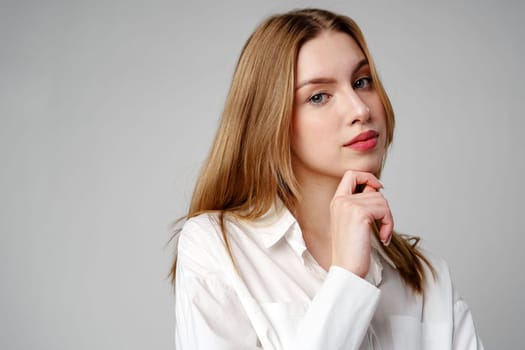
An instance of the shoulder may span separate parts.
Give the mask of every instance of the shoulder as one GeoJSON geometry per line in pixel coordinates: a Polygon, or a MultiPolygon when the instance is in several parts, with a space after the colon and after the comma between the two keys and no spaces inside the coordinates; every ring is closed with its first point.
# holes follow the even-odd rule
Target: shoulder
{"type": "Polygon", "coordinates": [[[425,299],[429,302],[435,303],[439,300],[447,305],[452,305],[456,298],[452,279],[449,266],[446,260],[425,249],[420,249],[420,250],[428,261],[432,267],[432,269],[425,264],[425,299]]]}
{"type": "Polygon", "coordinates": [[[177,262],[178,268],[205,277],[209,275],[220,273],[222,268],[227,261],[224,260],[228,255],[220,227],[218,214],[212,213],[205,213],[188,219],[184,224],[179,234],[177,246],[177,262]]]}
{"type": "Polygon", "coordinates": [[[454,342],[462,343],[460,339],[467,340],[472,344],[478,343],[478,348],[482,348],[479,339],[476,335],[473,320],[468,306],[462,299],[454,285],[448,263],[442,258],[440,258],[425,250],[424,255],[434,268],[435,272],[434,276],[429,272],[426,277],[426,283],[423,300],[423,321],[429,324],[445,323],[451,326],[450,330],[453,331],[454,342]]]}
{"type": "MultiPolygon", "coordinates": [[[[438,278],[440,277],[446,279],[450,279],[450,275],[449,266],[445,259],[425,249],[418,247],[418,249],[422,254],[428,261],[434,270],[435,277],[438,278]]],[[[431,276],[432,274],[430,267],[424,263],[425,268],[425,272],[431,276]]]]}
{"type": "Polygon", "coordinates": [[[212,213],[204,213],[187,219],[182,227],[181,232],[181,239],[186,239],[190,237],[194,234],[200,235],[204,234],[208,234],[215,231],[219,230],[219,223],[218,214],[212,213]]]}
{"type": "Polygon", "coordinates": [[[179,245],[179,251],[181,246],[190,245],[197,242],[201,242],[203,240],[208,240],[212,239],[220,230],[219,222],[217,215],[210,213],[205,213],[194,217],[189,218],[184,224],[180,232],[179,245]]]}
{"type": "Polygon", "coordinates": [[[428,250],[418,245],[417,249],[426,260],[427,260],[428,264],[422,259],[420,259],[424,269],[425,275],[425,280],[428,285],[432,285],[438,283],[442,283],[450,279],[450,275],[448,263],[445,259],[431,251],[428,250]]]}

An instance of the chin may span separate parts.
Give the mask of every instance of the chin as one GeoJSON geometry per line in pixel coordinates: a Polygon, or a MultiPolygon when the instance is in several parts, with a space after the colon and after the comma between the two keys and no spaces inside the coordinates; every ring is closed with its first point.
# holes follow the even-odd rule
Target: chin
{"type": "Polygon", "coordinates": [[[379,162],[376,161],[372,162],[364,162],[357,164],[352,164],[352,165],[345,168],[344,171],[352,170],[355,171],[366,172],[374,174],[376,177],[381,173],[382,167],[382,162],[379,162]]]}

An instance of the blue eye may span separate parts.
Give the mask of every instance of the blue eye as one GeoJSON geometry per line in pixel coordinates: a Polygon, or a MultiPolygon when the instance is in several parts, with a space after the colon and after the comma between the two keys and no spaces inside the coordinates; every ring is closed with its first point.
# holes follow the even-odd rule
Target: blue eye
{"type": "Polygon", "coordinates": [[[372,83],[372,78],[370,77],[364,77],[355,81],[354,85],[352,86],[356,89],[363,89],[370,88],[372,83]]]}
{"type": "Polygon", "coordinates": [[[326,103],[329,98],[328,94],[324,93],[317,93],[308,98],[308,102],[315,105],[320,105],[326,103]]]}

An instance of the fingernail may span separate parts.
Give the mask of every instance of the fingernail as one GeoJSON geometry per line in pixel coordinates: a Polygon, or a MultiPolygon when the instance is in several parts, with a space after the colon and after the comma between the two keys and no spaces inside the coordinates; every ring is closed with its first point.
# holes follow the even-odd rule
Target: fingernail
{"type": "Polygon", "coordinates": [[[391,241],[392,236],[391,234],[387,240],[381,240],[381,242],[382,242],[384,246],[388,246],[389,245],[391,241]]]}

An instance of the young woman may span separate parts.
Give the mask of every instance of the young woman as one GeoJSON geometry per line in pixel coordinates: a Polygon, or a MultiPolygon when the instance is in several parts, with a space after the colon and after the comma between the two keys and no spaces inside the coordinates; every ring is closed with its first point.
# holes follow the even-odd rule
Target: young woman
{"type": "Polygon", "coordinates": [[[322,10],[305,9],[274,16],[263,22],[249,38],[238,61],[220,125],[208,158],[199,176],[184,226],[178,234],[178,254],[172,270],[176,294],[176,317],[175,340],[177,349],[446,349],[482,349],[468,307],[455,292],[445,263],[421,251],[417,246],[418,239],[401,236],[393,231],[393,218],[378,179],[393,135],[394,114],[360,30],[350,18],[322,10]]]}

